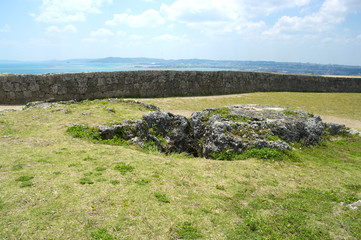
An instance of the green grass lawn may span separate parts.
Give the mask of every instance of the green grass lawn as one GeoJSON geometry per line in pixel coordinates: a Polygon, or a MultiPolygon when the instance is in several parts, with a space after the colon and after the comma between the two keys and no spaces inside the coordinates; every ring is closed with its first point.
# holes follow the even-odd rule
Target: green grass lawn
{"type": "MultiPolygon", "coordinates": [[[[181,154],[168,155],[146,151],[138,147],[97,144],[81,139],[71,137],[66,131],[71,124],[82,124],[96,126],[126,119],[139,119],[147,110],[139,106],[103,101],[87,101],[81,104],[38,109],[28,111],[0,113],[0,239],[211,239],[361,239],[361,208],[355,210],[339,205],[340,201],[350,203],[361,199],[361,139],[353,137],[337,137],[323,145],[294,149],[299,161],[249,159],[237,161],[222,161],[188,157],[181,154]],[[111,107],[115,113],[106,110],[111,107]]],[[[154,103],[164,110],[180,110],[191,111],[234,104],[253,103],[272,104],[304,109],[316,114],[323,114],[359,120],[361,115],[361,94],[285,93],[255,93],[226,96],[219,98],[183,98],[145,99],[144,102],[154,103]]]]}

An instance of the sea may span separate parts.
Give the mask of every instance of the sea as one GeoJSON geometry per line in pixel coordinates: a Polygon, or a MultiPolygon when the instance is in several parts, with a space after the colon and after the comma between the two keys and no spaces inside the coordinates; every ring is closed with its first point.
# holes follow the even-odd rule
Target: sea
{"type": "Polygon", "coordinates": [[[220,68],[206,67],[202,68],[196,67],[172,67],[152,65],[143,65],[121,64],[108,63],[106,64],[94,64],[90,63],[84,64],[61,64],[39,63],[0,63],[0,73],[19,74],[35,74],[58,73],[67,73],[90,72],[101,72],[124,71],[138,71],[161,70],[190,71],[234,71],[239,69],[233,68],[220,68]]]}

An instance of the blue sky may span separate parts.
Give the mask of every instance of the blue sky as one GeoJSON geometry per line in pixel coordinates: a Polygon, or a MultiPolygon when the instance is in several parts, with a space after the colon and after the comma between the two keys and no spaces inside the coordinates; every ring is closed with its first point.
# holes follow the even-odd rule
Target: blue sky
{"type": "Polygon", "coordinates": [[[305,62],[329,64],[361,65],[361,0],[184,0],[134,0],[130,1],[120,0],[0,0],[0,59],[15,60],[43,60],[81,58],[124,57],[149,57],[169,59],[199,58],[225,60],[258,60],[292,62],[305,62]]]}

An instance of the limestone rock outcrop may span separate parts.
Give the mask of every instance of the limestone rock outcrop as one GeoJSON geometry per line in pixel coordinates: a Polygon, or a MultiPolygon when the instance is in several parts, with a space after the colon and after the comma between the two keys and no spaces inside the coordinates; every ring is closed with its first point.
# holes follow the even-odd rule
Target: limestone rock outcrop
{"type": "Polygon", "coordinates": [[[168,153],[175,152],[179,153],[184,152],[198,156],[202,156],[211,159],[214,153],[220,153],[224,151],[239,153],[255,148],[270,148],[277,149],[281,151],[292,150],[292,143],[300,143],[304,145],[316,144],[320,142],[326,134],[335,135],[347,130],[344,125],[332,124],[327,124],[323,122],[319,116],[310,114],[304,111],[266,105],[236,105],[227,107],[207,109],[201,112],[194,112],[191,116],[190,120],[183,116],[164,112],[153,112],[143,115],[142,120],[130,121],[132,120],[126,120],[117,125],[109,126],[100,126],[99,130],[103,139],[111,139],[115,137],[143,146],[150,145],[156,146],[159,151],[168,153]]]}

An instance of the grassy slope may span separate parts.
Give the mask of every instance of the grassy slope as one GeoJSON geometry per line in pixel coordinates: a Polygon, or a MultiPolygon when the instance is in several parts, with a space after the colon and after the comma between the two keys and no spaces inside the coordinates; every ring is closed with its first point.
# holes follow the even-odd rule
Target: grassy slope
{"type": "Polygon", "coordinates": [[[319,115],[330,115],[343,118],[347,118],[357,120],[361,120],[361,104],[357,104],[361,102],[361,93],[305,93],[283,92],[273,92],[271,93],[261,93],[241,94],[216,97],[182,97],[150,99],[141,99],[141,101],[148,103],[152,103],[158,106],[163,110],[167,111],[172,110],[184,110],[199,111],[209,107],[220,107],[235,104],[265,104],[285,106],[302,109],[319,115]]]}
{"type": "MultiPolygon", "coordinates": [[[[351,202],[361,198],[361,140],[340,138],[319,147],[312,147],[295,150],[301,162],[280,161],[272,162],[254,159],[239,161],[218,161],[196,158],[188,158],[181,155],[166,156],[158,153],[150,153],[132,146],[116,146],[96,144],[73,138],[64,133],[69,123],[87,124],[92,126],[129,118],[137,119],[147,111],[137,106],[102,102],[69,106],[67,115],[62,108],[57,108],[5,113],[0,119],[0,234],[5,239],[165,239],[181,237],[212,239],[278,238],[325,239],[361,239],[361,209],[354,210],[338,205],[340,201],[351,202]],[[33,186],[21,187],[23,182],[15,180],[22,176],[33,176],[33,186]],[[124,173],[114,169],[120,163],[130,164],[135,169],[124,173]],[[94,184],[80,184],[80,179],[88,177],[94,184]],[[115,109],[115,114],[105,111],[105,106],[115,109]]],[[[215,107],[237,103],[265,103],[299,107],[317,113],[331,111],[329,115],[354,117],[359,120],[360,111],[353,113],[359,107],[354,102],[360,102],[361,94],[256,93],[221,98],[214,101],[203,98],[189,99],[175,98],[146,100],[160,105],[163,109],[198,110],[208,107],[215,107]]]]}

